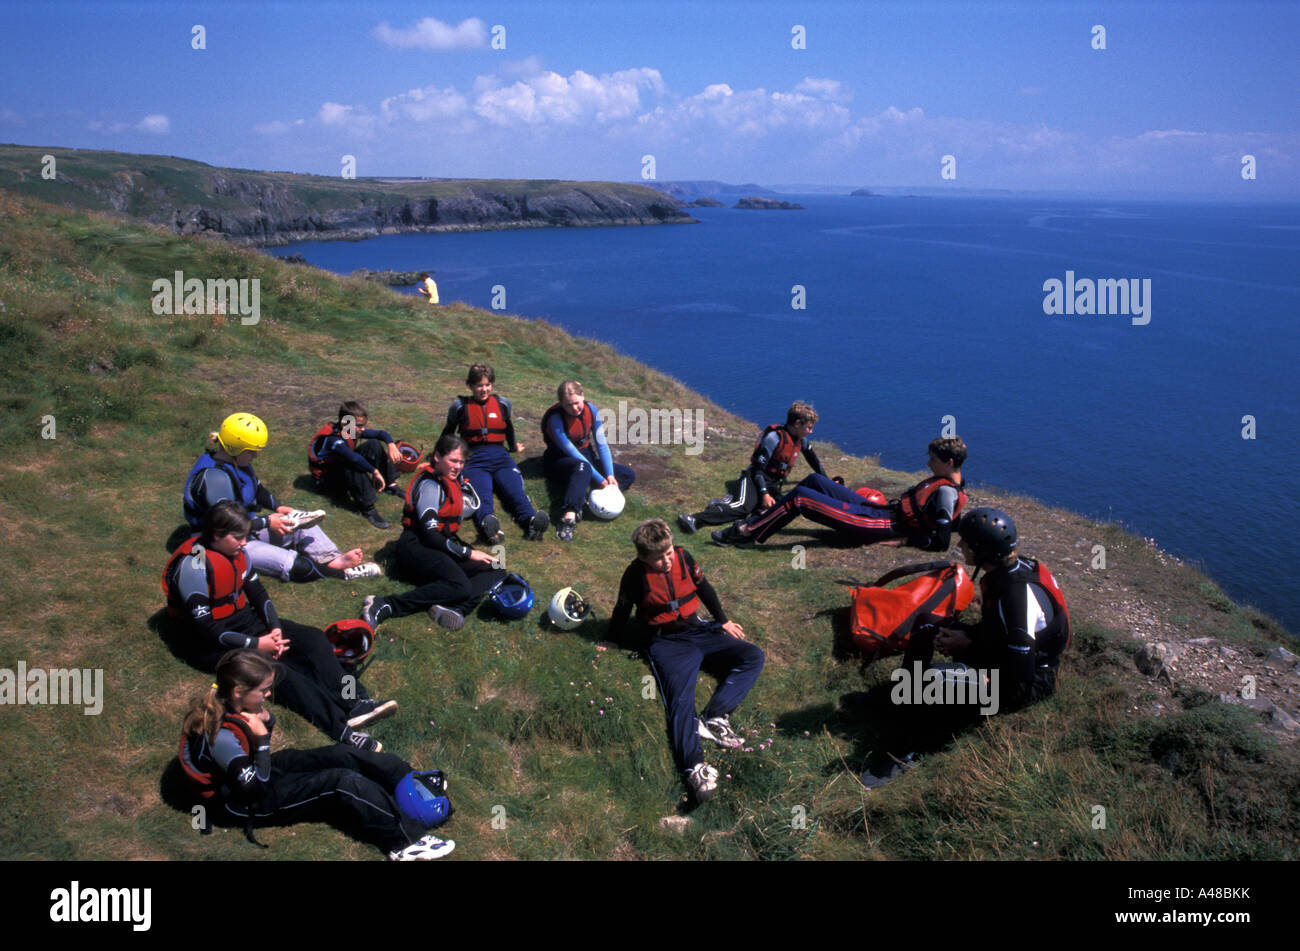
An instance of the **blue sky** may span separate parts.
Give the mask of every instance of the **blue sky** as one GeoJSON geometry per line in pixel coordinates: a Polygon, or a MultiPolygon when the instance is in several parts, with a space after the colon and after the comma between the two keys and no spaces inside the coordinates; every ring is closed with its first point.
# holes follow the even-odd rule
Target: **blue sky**
{"type": "Polygon", "coordinates": [[[542,3],[167,3],[8,3],[0,14],[0,141],[178,155],[226,166],[340,174],[343,155],[355,155],[357,175],[639,179],[645,154],[654,156],[656,178],[849,185],[940,186],[943,155],[955,156],[956,184],[962,187],[1202,194],[1243,198],[1300,196],[1300,75],[1294,46],[1300,31],[1300,5],[1293,3],[798,3],[554,2],[542,3]],[[1255,156],[1256,180],[1242,180],[1242,155],[1255,156]],[[192,49],[195,25],[203,26],[206,49],[192,49]],[[1105,49],[1093,49],[1095,25],[1105,27],[1105,49]],[[794,49],[794,27],[804,27],[804,49],[794,49]]]}

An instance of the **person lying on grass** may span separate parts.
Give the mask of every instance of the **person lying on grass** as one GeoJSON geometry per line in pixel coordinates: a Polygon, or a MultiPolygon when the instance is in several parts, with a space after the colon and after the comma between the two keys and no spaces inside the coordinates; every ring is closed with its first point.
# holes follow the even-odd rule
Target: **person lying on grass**
{"type": "Polygon", "coordinates": [[[179,757],[194,794],[243,824],[248,838],[260,846],[253,834],[254,826],[323,821],[352,830],[396,861],[434,860],[451,853],[456,844],[427,832],[430,820],[450,816],[450,804],[446,800],[431,814],[423,814],[404,801],[404,779],[416,772],[400,757],[343,743],[310,750],[287,749],[270,753],[275,718],[267,704],[272,695],[280,668],[268,655],[252,648],[227,652],[216,665],[216,682],[192,700],[183,725],[179,757]]]}

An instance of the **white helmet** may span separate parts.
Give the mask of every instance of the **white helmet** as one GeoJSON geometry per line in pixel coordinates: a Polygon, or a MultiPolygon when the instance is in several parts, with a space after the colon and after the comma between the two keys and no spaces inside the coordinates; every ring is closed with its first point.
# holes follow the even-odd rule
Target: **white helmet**
{"type": "Polygon", "coordinates": [[[553,623],[562,630],[573,630],[580,626],[591,614],[591,608],[572,587],[565,587],[556,593],[551,600],[548,609],[548,615],[553,623]]]}
{"type": "Polygon", "coordinates": [[[625,499],[617,484],[611,484],[591,491],[588,501],[588,508],[592,515],[601,520],[611,520],[616,518],[623,512],[625,505],[625,499]]]}
{"type": "Polygon", "coordinates": [[[468,520],[477,512],[481,505],[481,501],[473,485],[466,480],[462,480],[461,484],[462,494],[462,520],[468,520]]]}

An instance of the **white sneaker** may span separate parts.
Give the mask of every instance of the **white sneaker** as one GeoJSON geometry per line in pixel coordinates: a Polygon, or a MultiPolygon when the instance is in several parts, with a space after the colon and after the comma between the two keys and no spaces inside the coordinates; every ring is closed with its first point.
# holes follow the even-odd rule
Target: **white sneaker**
{"type": "Polygon", "coordinates": [[[705,720],[701,718],[698,722],[698,736],[710,740],[720,747],[731,749],[742,747],[744,740],[734,729],[730,723],[728,715],[705,720]]]}
{"type": "Polygon", "coordinates": [[[350,581],[369,578],[380,577],[384,574],[380,565],[374,562],[366,562],[343,570],[343,580],[350,581]]]}
{"type": "Polygon", "coordinates": [[[327,513],[323,510],[308,511],[296,509],[288,513],[285,517],[288,522],[287,528],[291,531],[302,530],[313,526],[324,520],[327,513]]]}
{"type": "Polygon", "coordinates": [[[709,800],[718,787],[717,779],[719,774],[717,769],[702,761],[687,772],[687,779],[697,801],[702,803],[709,800]]]}
{"type": "Polygon", "coordinates": [[[455,842],[451,840],[444,840],[434,835],[430,834],[425,836],[417,842],[402,849],[390,852],[388,858],[393,861],[421,861],[434,860],[450,854],[455,849],[455,842]]]}

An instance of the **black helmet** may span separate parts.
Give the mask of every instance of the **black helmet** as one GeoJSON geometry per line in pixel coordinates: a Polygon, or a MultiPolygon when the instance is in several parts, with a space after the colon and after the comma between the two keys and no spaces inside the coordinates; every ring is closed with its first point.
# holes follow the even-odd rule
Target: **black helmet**
{"type": "Polygon", "coordinates": [[[971,550],[978,564],[999,560],[1015,550],[1017,543],[1017,532],[1015,524],[1008,515],[997,509],[983,507],[971,510],[961,517],[957,525],[958,534],[971,550]]]}

